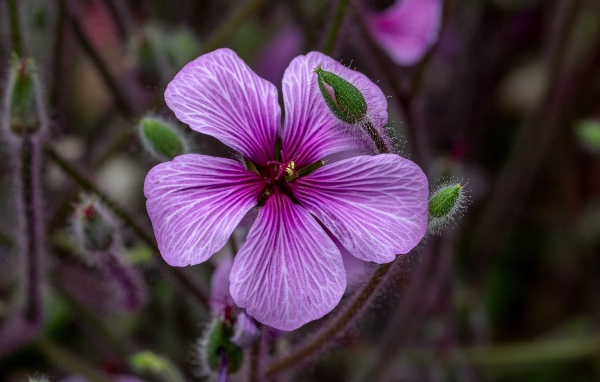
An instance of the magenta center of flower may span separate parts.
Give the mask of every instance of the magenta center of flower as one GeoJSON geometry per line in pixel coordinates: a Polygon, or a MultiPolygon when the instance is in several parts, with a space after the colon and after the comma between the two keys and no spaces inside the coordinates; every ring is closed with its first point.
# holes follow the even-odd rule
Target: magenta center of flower
{"type": "Polygon", "coordinates": [[[294,179],[299,176],[295,169],[295,159],[287,160],[285,158],[283,151],[280,152],[281,161],[271,161],[267,162],[267,166],[271,166],[271,172],[267,179],[267,183],[271,185],[275,185],[280,184],[280,180],[285,180],[285,177],[291,178],[294,177],[294,179]]]}

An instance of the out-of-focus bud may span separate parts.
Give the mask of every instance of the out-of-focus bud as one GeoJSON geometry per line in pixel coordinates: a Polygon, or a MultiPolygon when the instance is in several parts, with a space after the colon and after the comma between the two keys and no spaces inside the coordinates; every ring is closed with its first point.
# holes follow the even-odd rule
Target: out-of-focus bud
{"type": "Polygon", "coordinates": [[[579,138],[582,142],[588,149],[597,153],[600,153],[600,120],[585,120],[577,123],[576,128],[576,132],[579,138]]]}
{"type": "Polygon", "coordinates": [[[38,103],[36,91],[35,75],[36,75],[34,60],[31,58],[20,59],[15,56],[11,61],[11,70],[7,91],[10,92],[8,113],[10,130],[14,133],[19,135],[32,133],[38,131],[40,127],[40,120],[38,112],[38,103]]]}
{"type": "Polygon", "coordinates": [[[317,74],[318,80],[319,88],[324,99],[328,107],[336,117],[346,123],[353,124],[360,122],[366,117],[367,111],[367,103],[362,93],[352,84],[343,78],[331,72],[323,70],[320,66],[313,70],[317,74]]]}
{"type": "Polygon", "coordinates": [[[146,150],[157,159],[161,161],[167,161],[172,159],[187,152],[189,145],[181,133],[170,123],[162,119],[153,117],[146,117],[141,120],[139,128],[139,132],[141,140],[146,150]]]}
{"type": "Polygon", "coordinates": [[[168,359],[158,355],[150,351],[143,351],[133,355],[130,359],[130,364],[133,370],[140,374],[148,374],[163,377],[160,379],[176,382],[183,382],[186,380],[180,370],[168,359]]]}
{"type": "Polygon", "coordinates": [[[233,335],[230,341],[242,348],[246,348],[251,346],[260,336],[260,332],[252,318],[248,316],[245,312],[241,312],[237,315],[233,330],[233,335]]]}
{"type": "Polygon", "coordinates": [[[84,198],[80,204],[75,208],[76,212],[74,218],[73,227],[79,244],[83,249],[91,251],[103,251],[109,249],[113,242],[115,233],[114,227],[107,214],[95,199],[91,198],[84,198]]]}
{"type": "Polygon", "coordinates": [[[441,232],[455,217],[463,211],[466,205],[466,198],[464,186],[457,182],[449,182],[442,185],[435,191],[431,195],[429,199],[428,208],[429,216],[428,233],[433,234],[441,232]]]}
{"type": "Polygon", "coordinates": [[[202,342],[203,349],[201,349],[200,355],[204,358],[204,362],[212,372],[219,372],[223,361],[222,356],[226,357],[227,363],[227,369],[228,373],[234,373],[242,367],[243,363],[243,350],[231,341],[233,334],[233,328],[229,322],[218,318],[214,318],[207,330],[205,339],[202,342]]]}

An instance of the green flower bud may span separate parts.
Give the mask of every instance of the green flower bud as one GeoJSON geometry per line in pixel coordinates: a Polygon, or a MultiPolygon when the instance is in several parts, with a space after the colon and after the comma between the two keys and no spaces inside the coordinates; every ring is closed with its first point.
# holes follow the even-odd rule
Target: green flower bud
{"type": "Polygon", "coordinates": [[[439,233],[453,220],[458,213],[464,210],[466,197],[464,188],[460,183],[450,182],[442,185],[435,191],[430,196],[428,204],[429,220],[428,229],[428,233],[439,233]]]}
{"type": "Polygon", "coordinates": [[[216,318],[208,330],[203,353],[206,362],[209,368],[214,372],[218,372],[221,365],[221,355],[224,354],[227,358],[228,363],[227,368],[229,373],[233,373],[239,370],[243,364],[243,349],[230,341],[234,333],[233,327],[229,322],[216,318]]]}
{"type": "Polygon", "coordinates": [[[576,132],[583,144],[591,150],[600,153],[600,121],[596,120],[586,120],[578,122],[576,128],[576,132]]]}
{"type": "Polygon", "coordinates": [[[318,75],[318,85],[325,102],[329,108],[336,117],[344,122],[351,124],[358,123],[366,117],[367,109],[367,103],[363,95],[356,87],[346,80],[335,74],[324,70],[320,66],[313,70],[318,75]]]}
{"type": "Polygon", "coordinates": [[[88,198],[83,200],[80,204],[76,206],[76,211],[74,219],[74,228],[79,245],[85,250],[94,251],[103,251],[108,249],[112,245],[114,238],[115,230],[109,218],[95,200],[88,198]]]}
{"type": "Polygon", "coordinates": [[[143,351],[133,355],[130,359],[130,365],[137,373],[161,376],[166,380],[176,382],[182,382],[186,381],[181,372],[169,359],[160,356],[150,351],[143,351]]]}
{"type": "Polygon", "coordinates": [[[188,145],[185,139],[174,126],[166,121],[159,118],[150,117],[146,117],[141,120],[140,124],[139,133],[144,146],[148,152],[159,160],[164,161],[171,160],[177,156],[184,154],[188,151],[188,145]]]}
{"type": "Polygon", "coordinates": [[[9,81],[10,101],[9,112],[9,116],[10,130],[17,134],[25,134],[34,132],[38,130],[40,126],[40,119],[38,115],[36,89],[34,75],[35,77],[35,69],[34,60],[31,58],[18,59],[15,55],[11,61],[11,81],[9,81]]]}

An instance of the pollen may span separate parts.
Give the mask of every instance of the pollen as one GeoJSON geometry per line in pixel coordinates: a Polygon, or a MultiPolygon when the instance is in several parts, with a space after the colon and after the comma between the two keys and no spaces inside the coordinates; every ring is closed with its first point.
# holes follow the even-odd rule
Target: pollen
{"type": "Polygon", "coordinates": [[[290,161],[292,162],[289,162],[287,168],[286,166],[285,170],[288,176],[290,176],[290,177],[296,174],[295,169],[295,165],[294,161],[290,161]]]}

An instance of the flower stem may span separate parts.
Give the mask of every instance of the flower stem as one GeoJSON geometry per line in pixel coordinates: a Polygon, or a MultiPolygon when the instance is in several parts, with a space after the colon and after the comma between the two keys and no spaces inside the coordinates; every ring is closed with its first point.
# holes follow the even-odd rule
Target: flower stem
{"type": "Polygon", "coordinates": [[[209,37],[204,45],[203,50],[205,52],[210,52],[224,45],[225,43],[238,29],[247,19],[265,3],[265,0],[248,0],[244,5],[235,12],[209,37]]]}
{"type": "Polygon", "coordinates": [[[45,150],[49,158],[56,163],[59,167],[85,190],[95,194],[116,216],[133,229],[138,236],[149,246],[153,249],[153,254],[157,257],[156,262],[160,270],[177,282],[193,299],[206,306],[207,300],[206,293],[197,285],[191,279],[184,271],[170,266],[161,259],[159,253],[159,249],[153,236],[147,232],[137,220],[104,193],[56,152],[50,145],[46,145],[45,150]]]}
{"type": "Polygon", "coordinates": [[[21,34],[19,13],[18,4],[18,0],[7,0],[8,6],[9,16],[11,27],[11,31],[13,47],[13,51],[17,54],[18,57],[22,57],[23,53],[23,47],[21,34]]]}
{"type": "Polygon", "coordinates": [[[287,355],[271,364],[267,369],[265,373],[265,377],[270,377],[292,367],[297,366],[306,361],[309,357],[313,357],[320,352],[325,350],[328,343],[348,328],[350,323],[354,320],[372,298],[390,271],[393,263],[388,263],[377,267],[370,279],[354,297],[352,301],[334,318],[331,323],[315,337],[305,344],[301,344],[297,349],[293,350],[287,355]]]}
{"type": "Polygon", "coordinates": [[[373,141],[375,143],[378,150],[380,154],[390,153],[389,149],[385,143],[384,139],[383,139],[370,121],[361,124],[362,127],[373,141]]]}
{"type": "Polygon", "coordinates": [[[332,23],[330,28],[322,51],[324,54],[329,55],[331,54],[335,46],[336,40],[342,25],[346,10],[349,4],[349,0],[340,0],[332,23]]]}
{"type": "Polygon", "coordinates": [[[27,322],[38,322],[42,316],[41,305],[41,265],[40,246],[44,240],[39,222],[41,220],[37,172],[34,168],[39,159],[39,145],[31,134],[26,134],[21,137],[20,155],[21,163],[20,173],[21,183],[21,200],[23,211],[22,223],[23,229],[23,244],[22,252],[24,256],[24,266],[26,274],[24,315],[27,322]]]}
{"type": "Polygon", "coordinates": [[[84,52],[89,58],[97,69],[99,74],[114,98],[117,107],[126,117],[132,117],[135,111],[133,106],[125,96],[124,90],[119,86],[117,81],[111,73],[107,65],[89,41],[75,16],[73,16],[67,9],[67,17],[77,40],[84,52]]]}

